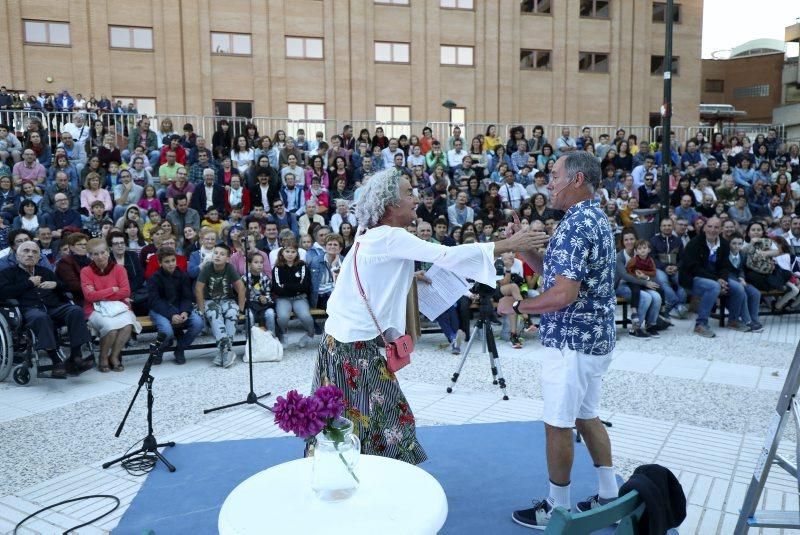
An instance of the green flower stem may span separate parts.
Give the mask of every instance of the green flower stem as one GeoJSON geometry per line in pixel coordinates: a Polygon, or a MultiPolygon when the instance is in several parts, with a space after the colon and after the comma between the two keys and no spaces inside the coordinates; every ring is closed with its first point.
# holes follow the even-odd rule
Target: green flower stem
{"type": "MultiPolygon", "coordinates": [[[[360,484],[360,481],[352,469],[349,465],[341,452],[340,451],[338,455],[350,474],[356,482],[356,483],[360,484]]],[[[334,441],[334,446],[337,451],[339,451],[338,446],[342,441],[334,441]]]]}

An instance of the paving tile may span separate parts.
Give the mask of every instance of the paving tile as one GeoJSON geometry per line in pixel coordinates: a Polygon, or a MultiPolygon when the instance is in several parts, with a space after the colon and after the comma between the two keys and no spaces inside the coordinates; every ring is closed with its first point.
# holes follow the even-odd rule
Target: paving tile
{"type": "Polygon", "coordinates": [[[708,382],[755,388],[757,386],[761,372],[760,367],[756,366],[717,361],[713,361],[709,366],[703,380],[704,382],[708,382]]]}
{"type": "Polygon", "coordinates": [[[652,374],[684,379],[700,380],[703,376],[710,364],[709,361],[705,361],[696,359],[681,357],[668,356],[664,358],[654,370],[652,374]]]}

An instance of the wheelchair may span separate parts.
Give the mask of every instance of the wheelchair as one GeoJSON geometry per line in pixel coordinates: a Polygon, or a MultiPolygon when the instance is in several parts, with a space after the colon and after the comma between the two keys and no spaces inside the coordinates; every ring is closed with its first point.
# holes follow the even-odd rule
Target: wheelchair
{"type": "MultiPolygon", "coordinates": [[[[31,329],[24,325],[24,318],[16,300],[0,301],[0,381],[4,380],[10,375],[15,383],[22,386],[30,384],[33,379],[58,379],[46,373],[52,371],[52,364],[40,364],[39,352],[36,348],[36,335],[31,329]]],[[[59,358],[64,362],[65,356],[61,346],[68,345],[67,330],[63,327],[58,329],[57,338],[59,345],[57,349],[59,358]]],[[[89,344],[90,353],[94,356],[94,347],[89,344]]]]}

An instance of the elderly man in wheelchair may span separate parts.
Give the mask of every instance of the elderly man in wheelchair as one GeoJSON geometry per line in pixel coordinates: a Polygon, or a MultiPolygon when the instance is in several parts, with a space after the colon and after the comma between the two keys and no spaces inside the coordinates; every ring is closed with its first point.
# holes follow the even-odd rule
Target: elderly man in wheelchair
{"type": "Polygon", "coordinates": [[[93,367],[94,363],[92,356],[84,360],[81,349],[82,345],[90,342],[90,334],[87,328],[82,309],[69,301],[66,286],[58,280],[52,270],[39,266],[40,249],[37,243],[29,240],[18,246],[16,251],[17,265],[0,271],[0,302],[15,300],[23,318],[24,326],[32,332],[36,341],[34,351],[45,351],[53,363],[50,377],[57,378],[65,378],[67,374],[76,375],[93,367]],[[62,361],[58,351],[59,346],[56,329],[61,326],[66,326],[69,340],[70,352],[66,362],[62,361]]]}

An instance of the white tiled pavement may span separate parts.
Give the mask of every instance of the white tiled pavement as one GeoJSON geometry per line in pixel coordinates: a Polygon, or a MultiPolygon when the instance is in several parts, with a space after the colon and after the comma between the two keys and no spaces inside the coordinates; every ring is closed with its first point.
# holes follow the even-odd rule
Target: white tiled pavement
{"type": "MultiPolygon", "coordinates": [[[[762,443],[765,425],[738,427],[723,421],[705,426],[693,425],[693,411],[709,413],[715,407],[684,406],[682,398],[671,401],[686,414],[679,419],[654,418],[648,411],[608,410],[601,415],[614,423],[610,430],[617,470],[625,477],[639,464],[654,462],[665,465],[677,473],[688,499],[688,517],[680,529],[681,534],[731,534],[762,443]]],[[[666,390],[678,384],[733,396],[742,411],[755,411],[764,422],[769,418],[800,334],[800,318],[766,318],[767,331],[758,335],[720,331],[716,346],[702,345],[699,339],[688,334],[690,323],[681,322],[669,331],[675,334],[657,341],[639,342],[623,335],[607,381],[632,379],[635,383],[653,378],[664,381],[666,390]],[[707,347],[738,348],[715,353],[707,347]]],[[[401,382],[420,425],[454,424],[534,420],[541,417],[542,404],[518,369],[538,371],[537,343],[530,340],[522,351],[515,351],[500,343],[511,399],[503,402],[496,387],[470,379],[484,380],[486,360],[468,361],[455,392],[448,395],[443,389],[456,361],[436,349],[439,338],[427,335],[420,346],[422,355],[415,364],[448,371],[401,372],[401,382]]],[[[106,493],[118,496],[124,505],[97,525],[79,529],[80,534],[108,533],[116,524],[143,482],[117,467],[102,471],[100,464],[122,452],[112,450],[107,458],[61,469],[56,476],[1,488],[9,494],[0,499],[0,534],[11,530],[16,522],[43,505],[88,493],[106,493]]],[[[31,419],[59,415],[61,410],[78,409],[108,395],[118,395],[127,400],[140,375],[135,362],[122,374],[89,373],[69,381],[43,381],[28,389],[0,383],[0,450],[25,447],[24,437],[10,436],[7,431],[22,426],[31,419]]],[[[260,408],[246,407],[207,416],[193,415],[185,427],[157,438],[182,443],[279,436],[283,434],[260,408]]],[[[110,505],[107,500],[65,505],[29,524],[21,533],[58,533],[96,515],[110,505]]],[[[768,481],[762,507],[798,510],[797,482],[775,467],[768,481]]],[[[157,382],[182,381],[208,373],[209,352],[192,356],[184,367],[165,364],[156,369],[157,382]]],[[[270,373],[285,365],[307,369],[315,351],[309,350],[288,355],[286,361],[271,366],[270,373]]],[[[293,370],[287,384],[307,391],[308,376],[293,370]]],[[[789,458],[794,458],[793,434],[783,441],[781,451],[789,458]]],[[[0,469],[0,485],[14,467],[0,469]]],[[[117,412],[109,413],[108,420],[117,421],[117,412]]],[[[777,529],[750,532],[781,533],[777,529]]],[[[31,449],[31,457],[42,454],[31,449]]]]}

